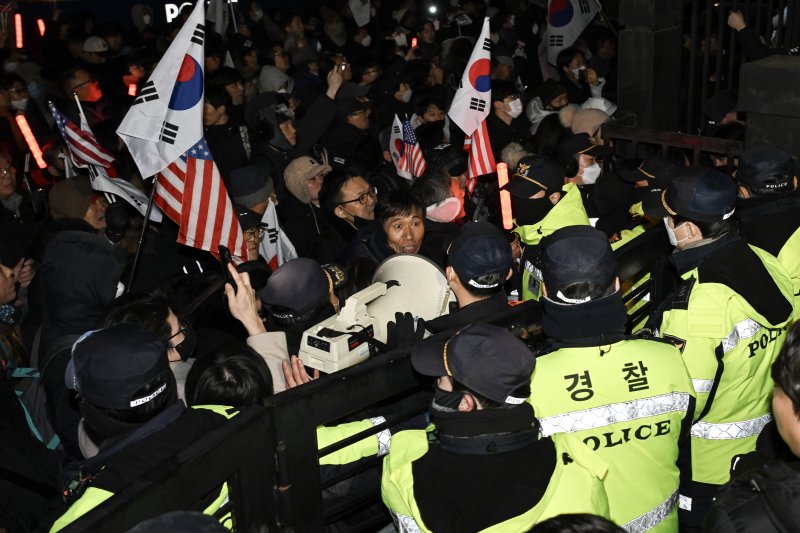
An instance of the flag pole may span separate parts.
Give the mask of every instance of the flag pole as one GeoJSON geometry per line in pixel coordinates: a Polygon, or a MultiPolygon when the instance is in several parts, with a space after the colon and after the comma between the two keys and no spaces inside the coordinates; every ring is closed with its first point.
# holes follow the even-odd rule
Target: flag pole
{"type": "MultiPolygon", "coordinates": [[[[81,124],[81,129],[83,129],[83,124],[85,124],[89,127],[78,96],[77,93],[73,92],[73,96],[75,100],[77,107],[81,124]]],[[[106,199],[109,204],[114,203],[117,199],[116,195],[109,193],[104,191],[102,194],[106,199]]],[[[96,169],[91,167],[95,166],[89,163],[89,171],[90,177],[92,182],[94,182],[96,175],[96,169]],[[91,171],[94,170],[94,173],[91,171]]]]}
{"type": "Polygon", "coordinates": [[[128,282],[125,287],[125,293],[130,292],[134,280],[144,241],[147,229],[150,221],[150,217],[154,202],[154,197],[156,189],[158,185],[158,179],[156,176],[153,181],[153,186],[150,194],[142,228],[130,274],[129,275],[128,282]]]}

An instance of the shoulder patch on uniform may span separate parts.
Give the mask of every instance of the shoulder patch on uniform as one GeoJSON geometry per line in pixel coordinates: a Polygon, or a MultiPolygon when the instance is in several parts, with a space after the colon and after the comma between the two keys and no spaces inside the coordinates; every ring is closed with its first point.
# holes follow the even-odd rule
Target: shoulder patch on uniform
{"type": "Polygon", "coordinates": [[[692,290],[696,281],[696,277],[690,277],[682,282],[681,284],[677,289],[674,297],[667,308],[668,309],[680,309],[687,310],[692,290]]]}
{"type": "Polygon", "coordinates": [[[573,460],[568,453],[564,452],[563,454],[562,452],[562,458],[563,464],[567,465],[568,464],[574,462],[573,460]]]}
{"type": "Polygon", "coordinates": [[[668,342],[676,347],[682,354],[686,345],[686,340],[680,338],[672,335],[664,334],[663,337],[663,341],[668,342]]]}

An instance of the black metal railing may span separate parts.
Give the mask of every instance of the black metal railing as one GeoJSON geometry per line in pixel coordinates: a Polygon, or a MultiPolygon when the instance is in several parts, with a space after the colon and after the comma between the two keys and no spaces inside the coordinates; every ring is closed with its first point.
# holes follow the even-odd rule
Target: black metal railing
{"type": "MultiPolygon", "coordinates": [[[[71,525],[66,531],[124,531],[140,521],[168,511],[192,508],[216,487],[228,481],[234,524],[237,531],[283,531],[322,532],[328,524],[380,500],[378,482],[371,490],[350,499],[327,502],[323,495],[326,489],[372,468],[379,468],[379,459],[374,458],[348,466],[323,478],[318,459],[354,442],[426,411],[429,403],[431,382],[412,371],[408,350],[397,350],[273,396],[265,407],[246,409],[226,424],[158,467],[71,525]],[[384,414],[387,422],[319,450],[316,435],[317,427],[351,419],[360,419],[371,414],[384,414]]],[[[619,274],[624,280],[650,272],[649,286],[637,298],[649,293],[648,307],[657,304],[671,285],[662,268],[664,255],[669,249],[663,227],[657,225],[618,250],[619,274]]],[[[508,308],[493,317],[491,322],[519,333],[530,332],[541,319],[541,308],[537,302],[530,301],[508,308]]],[[[377,515],[373,522],[362,523],[361,531],[373,531],[388,523],[388,515],[377,515]]],[[[450,333],[445,331],[437,337],[445,340],[450,333]]]]}

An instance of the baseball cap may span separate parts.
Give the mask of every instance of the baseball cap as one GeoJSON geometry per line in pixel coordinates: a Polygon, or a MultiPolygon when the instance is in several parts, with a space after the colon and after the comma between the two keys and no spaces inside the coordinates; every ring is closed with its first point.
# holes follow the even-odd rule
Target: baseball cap
{"type": "Polygon", "coordinates": [[[636,169],[623,171],[619,172],[620,177],[625,181],[633,183],[643,180],[647,180],[650,185],[665,187],[680,168],[668,158],[663,156],[656,156],[644,160],[636,169]]]}
{"type": "Polygon", "coordinates": [[[501,403],[516,405],[524,403],[530,395],[530,379],[535,366],[535,358],[526,345],[503,328],[483,323],[473,323],[463,328],[446,342],[420,342],[412,348],[411,359],[414,369],[421,374],[434,377],[449,376],[469,389],[491,400],[501,403]]]}
{"type": "Polygon", "coordinates": [[[344,123],[348,117],[356,112],[366,110],[370,108],[370,102],[363,102],[354,98],[344,98],[336,101],[337,110],[336,115],[337,120],[344,123]]]}
{"type": "Polygon", "coordinates": [[[791,155],[774,146],[765,144],[760,144],[752,147],[741,154],[738,169],[735,176],[737,181],[759,195],[780,195],[787,194],[793,191],[794,165],[791,155]]]}
{"type": "Polygon", "coordinates": [[[107,42],[102,37],[94,36],[90,36],[83,42],[82,49],[85,52],[101,53],[100,54],[108,52],[109,48],[107,42]]]}
{"type": "Polygon", "coordinates": [[[490,223],[482,222],[474,222],[464,226],[450,245],[448,249],[448,261],[462,282],[472,287],[481,289],[498,287],[504,282],[511,266],[513,259],[510,245],[506,236],[500,229],[490,223]],[[496,281],[489,283],[484,279],[482,284],[475,280],[488,276],[497,276],[496,281]]]}
{"type": "Polygon", "coordinates": [[[643,205],[645,212],[650,216],[660,218],[669,215],[680,215],[691,220],[710,222],[725,220],[734,214],[737,195],[737,187],[733,178],[716,170],[695,166],[681,168],[678,173],[661,193],[659,198],[650,197],[643,205]]]}
{"type": "Polygon", "coordinates": [[[529,198],[543,190],[547,195],[561,190],[564,184],[564,168],[548,157],[544,156],[527,156],[520,159],[514,172],[509,181],[501,190],[506,190],[512,195],[519,198],[529,198]]]}
{"type": "Polygon", "coordinates": [[[608,152],[603,146],[594,144],[590,137],[587,133],[578,133],[567,137],[559,142],[555,148],[555,152],[559,160],[565,159],[577,154],[584,154],[594,156],[603,156],[608,152]]]}
{"type": "Polygon", "coordinates": [[[240,225],[243,231],[259,226],[261,223],[262,215],[243,206],[234,203],[234,209],[240,225]]]}
{"type": "Polygon", "coordinates": [[[319,308],[328,301],[331,288],[329,279],[315,260],[307,258],[297,258],[286,262],[280,266],[272,273],[260,295],[262,302],[274,313],[287,314],[292,316],[306,314],[319,308]]]}
{"type": "Polygon", "coordinates": [[[617,264],[606,235],[590,226],[580,225],[561,228],[544,239],[537,262],[543,276],[543,280],[547,288],[549,299],[571,304],[586,303],[590,298],[575,300],[564,296],[563,291],[571,285],[583,282],[593,283],[604,288],[610,286],[616,275],[617,264]]]}
{"type": "Polygon", "coordinates": [[[72,346],[72,356],[65,370],[65,384],[68,389],[76,390],[85,401],[96,406],[117,409],[130,409],[150,402],[167,390],[167,382],[145,396],[137,397],[137,392],[160,377],[168,378],[171,373],[168,362],[166,342],[140,325],[132,323],[120,323],[86,333],[72,346]]]}

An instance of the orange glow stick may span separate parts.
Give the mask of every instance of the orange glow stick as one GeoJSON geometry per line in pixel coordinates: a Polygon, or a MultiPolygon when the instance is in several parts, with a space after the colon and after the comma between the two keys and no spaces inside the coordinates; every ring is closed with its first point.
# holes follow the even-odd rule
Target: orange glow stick
{"type": "Polygon", "coordinates": [[[45,34],[46,27],[43,19],[37,19],[37,25],[41,36],[43,37],[45,34]]]}
{"type": "Polygon", "coordinates": [[[23,48],[22,22],[22,15],[18,13],[14,15],[15,28],[16,48],[20,49],[23,48]]]}
{"type": "Polygon", "coordinates": [[[42,153],[37,141],[32,132],[24,115],[20,114],[15,117],[15,119],[37,164],[40,169],[47,168],[47,163],[43,160],[42,153]]]}
{"type": "Polygon", "coordinates": [[[137,91],[137,87],[135,83],[132,83],[128,85],[128,95],[131,96],[136,96],[137,91]]]}
{"type": "MultiPolygon", "coordinates": [[[[510,231],[513,227],[513,219],[511,203],[511,197],[509,192],[501,189],[500,195],[503,228],[510,231]]],[[[508,174],[508,168],[506,163],[498,163],[497,166],[498,184],[500,188],[504,187],[509,181],[508,174]]]]}

